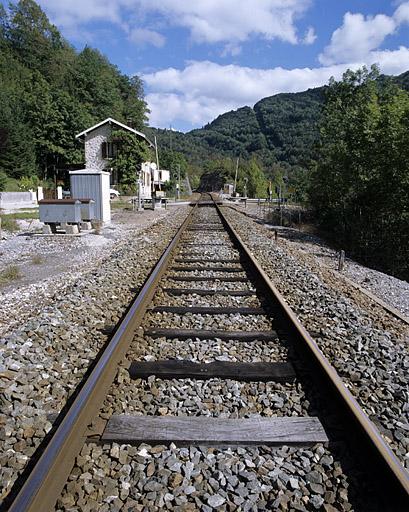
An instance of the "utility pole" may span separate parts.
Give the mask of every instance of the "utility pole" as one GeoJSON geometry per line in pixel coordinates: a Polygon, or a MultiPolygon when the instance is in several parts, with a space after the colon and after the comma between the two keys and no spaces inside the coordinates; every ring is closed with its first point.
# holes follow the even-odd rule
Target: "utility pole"
{"type": "Polygon", "coordinates": [[[239,162],[239,158],[238,156],[236,163],[235,177],[234,184],[234,194],[236,194],[236,186],[237,182],[238,168],[239,162]]]}
{"type": "Polygon", "coordinates": [[[157,139],[155,135],[154,139],[155,143],[155,147],[156,159],[157,168],[159,171],[159,161],[158,154],[157,139]]]}

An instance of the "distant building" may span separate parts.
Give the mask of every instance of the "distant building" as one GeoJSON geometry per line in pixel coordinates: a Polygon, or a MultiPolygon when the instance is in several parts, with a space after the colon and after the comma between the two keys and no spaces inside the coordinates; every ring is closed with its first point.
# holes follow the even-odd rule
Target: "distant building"
{"type": "Polygon", "coordinates": [[[223,194],[227,196],[232,196],[234,191],[234,186],[235,185],[226,183],[223,187],[223,194]]]}
{"type": "MultiPolygon", "coordinates": [[[[147,142],[150,147],[154,148],[154,144],[143,133],[132,128],[112,118],[108,118],[103,121],[87,129],[76,135],[76,138],[84,142],[85,156],[85,167],[102,171],[109,171],[111,174],[111,185],[118,185],[118,177],[115,172],[110,170],[110,162],[117,155],[118,149],[117,143],[111,139],[113,130],[124,130],[134,134],[147,142]]],[[[150,199],[153,193],[161,191],[164,185],[170,178],[170,173],[166,170],[158,170],[156,164],[149,162],[144,162],[141,167],[141,170],[135,170],[135,178],[137,177],[137,173],[140,172],[141,186],[141,194],[143,198],[150,199]]]]}

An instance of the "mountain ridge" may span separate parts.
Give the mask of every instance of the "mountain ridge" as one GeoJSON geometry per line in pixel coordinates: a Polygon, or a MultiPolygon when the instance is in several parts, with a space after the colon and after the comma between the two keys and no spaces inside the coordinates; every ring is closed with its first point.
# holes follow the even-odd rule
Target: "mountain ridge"
{"type": "MultiPolygon", "coordinates": [[[[201,166],[204,160],[227,157],[241,157],[245,160],[255,156],[266,167],[278,164],[285,168],[309,168],[314,160],[314,148],[319,136],[318,126],[321,110],[324,104],[326,85],[315,88],[310,88],[305,91],[293,93],[281,93],[263,98],[252,107],[245,106],[221,114],[201,128],[194,129],[185,133],[163,129],[147,128],[151,133],[157,136],[159,145],[162,149],[178,151],[184,154],[194,166],[201,166]]],[[[397,76],[389,76],[381,75],[378,80],[383,81],[388,79],[409,91],[409,70],[397,76]]]]}

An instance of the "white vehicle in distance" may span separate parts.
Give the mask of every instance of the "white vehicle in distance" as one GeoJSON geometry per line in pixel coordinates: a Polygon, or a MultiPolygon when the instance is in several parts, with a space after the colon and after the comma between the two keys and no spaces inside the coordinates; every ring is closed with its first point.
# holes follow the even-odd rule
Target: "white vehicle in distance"
{"type": "Polygon", "coordinates": [[[119,197],[120,195],[120,193],[116,190],[111,188],[110,191],[110,198],[111,200],[119,197]]]}

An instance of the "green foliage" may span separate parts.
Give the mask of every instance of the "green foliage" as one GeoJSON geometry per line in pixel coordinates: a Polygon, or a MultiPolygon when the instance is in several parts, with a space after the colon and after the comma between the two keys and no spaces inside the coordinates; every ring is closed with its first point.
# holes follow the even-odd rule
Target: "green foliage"
{"type": "Polygon", "coordinates": [[[387,80],[377,81],[378,73],[376,67],[369,70],[364,68],[355,72],[347,71],[340,82],[330,81],[321,129],[320,159],[311,179],[310,196],[322,226],[333,234],[341,245],[366,262],[407,278],[409,277],[409,155],[407,142],[409,135],[409,94],[387,80]]]}
{"type": "MultiPolygon", "coordinates": [[[[253,108],[245,107],[223,114],[203,128],[191,131],[185,134],[171,130],[150,129],[150,138],[156,136],[161,149],[177,151],[185,155],[189,163],[188,168],[189,176],[198,182],[202,173],[206,171],[205,182],[210,186],[211,179],[208,162],[240,156],[241,160],[248,161],[255,157],[269,179],[274,179],[271,169],[278,165],[281,170],[282,177],[286,176],[288,181],[286,185],[289,194],[297,201],[305,201],[307,197],[308,172],[316,166],[320,130],[319,126],[326,93],[326,86],[297,93],[280,94],[262,99],[253,108]]],[[[393,82],[409,90],[409,71],[397,77],[393,77],[393,82]]],[[[380,83],[387,81],[387,77],[381,76],[376,81],[380,83]]],[[[220,176],[217,173],[215,188],[220,176]]]]}
{"type": "Polygon", "coordinates": [[[182,153],[174,151],[166,150],[162,152],[161,151],[159,163],[161,168],[171,171],[171,176],[174,180],[180,170],[180,177],[184,178],[188,169],[188,163],[185,156],[182,153]]]}
{"type": "Polygon", "coordinates": [[[28,191],[37,189],[37,187],[41,186],[41,181],[38,177],[34,175],[35,176],[23,176],[18,182],[19,189],[22,191],[28,191]]]}
{"type": "Polygon", "coordinates": [[[9,266],[4,269],[4,270],[0,272],[0,285],[4,285],[8,284],[13,281],[21,278],[23,276],[22,275],[18,266],[16,265],[9,265],[9,266]]]}
{"type": "Polygon", "coordinates": [[[114,117],[136,128],[141,128],[146,120],[146,104],[143,98],[143,86],[138,76],[130,78],[124,75],[102,55],[98,51],[88,47],[78,54],[63,38],[56,27],[50,23],[43,11],[33,0],[21,0],[16,4],[12,4],[7,12],[0,5],[0,170],[15,178],[36,175],[43,178],[53,178],[57,169],[65,168],[67,164],[83,163],[83,146],[75,140],[75,134],[107,117],[114,117]]]}
{"type": "Polygon", "coordinates": [[[152,152],[147,143],[128,131],[116,130],[112,132],[111,140],[117,143],[118,147],[118,151],[116,157],[112,160],[111,165],[112,169],[118,173],[118,180],[123,189],[129,190],[135,190],[138,174],[141,168],[141,162],[152,160],[152,152]]]}
{"type": "Polygon", "coordinates": [[[6,173],[2,171],[0,171],[0,191],[4,191],[6,190],[7,182],[8,178],[6,173]]]}
{"type": "Polygon", "coordinates": [[[15,232],[19,230],[19,227],[17,221],[13,216],[9,215],[2,215],[0,216],[1,222],[1,229],[4,230],[11,232],[15,232]]]}

